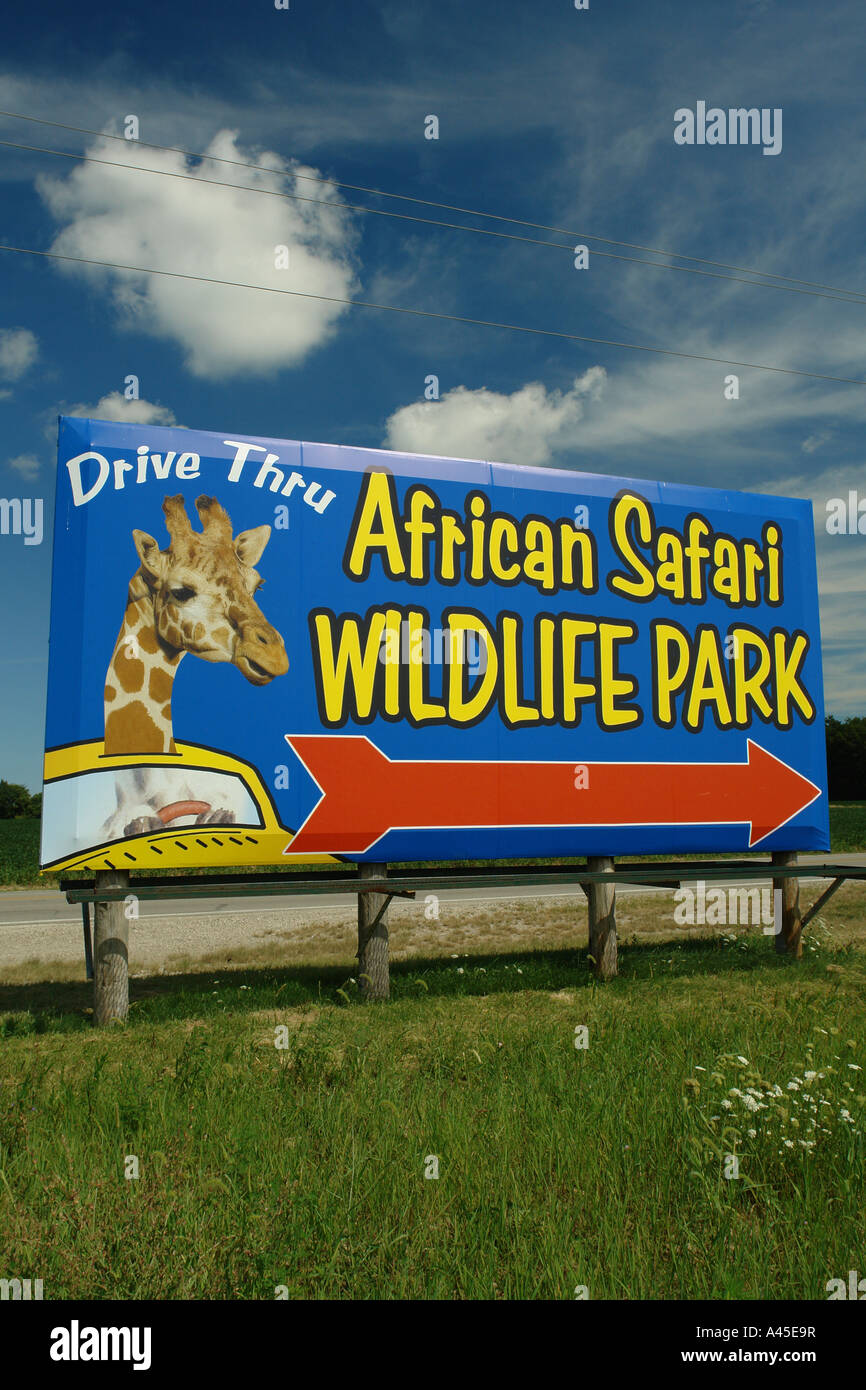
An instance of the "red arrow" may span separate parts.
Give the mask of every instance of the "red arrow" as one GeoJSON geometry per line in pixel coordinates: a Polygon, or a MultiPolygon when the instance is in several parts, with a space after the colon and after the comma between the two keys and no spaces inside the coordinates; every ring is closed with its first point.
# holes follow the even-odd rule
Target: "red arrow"
{"type": "Polygon", "coordinates": [[[285,736],[324,794],[285,851],[345,854],[365,852],[391,828],[580,827],[749,823],[751,847],[790,820],[822,793],[819,787],[749,739],[745,763],[618,763],[445,761],[391,761],[367,737],[331,735],[285,736]]]}

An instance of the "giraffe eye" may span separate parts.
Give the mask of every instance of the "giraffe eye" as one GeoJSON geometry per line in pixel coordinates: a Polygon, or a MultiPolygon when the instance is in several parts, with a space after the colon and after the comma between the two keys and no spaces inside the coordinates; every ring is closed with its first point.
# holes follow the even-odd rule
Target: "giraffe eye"
{"type": "Polygon", "coordinates": [[[171,597],[178,602],[185,602],[195,597],[196,591],[190,587],[186,586],[181,586],[170,590],[171,597]]]}

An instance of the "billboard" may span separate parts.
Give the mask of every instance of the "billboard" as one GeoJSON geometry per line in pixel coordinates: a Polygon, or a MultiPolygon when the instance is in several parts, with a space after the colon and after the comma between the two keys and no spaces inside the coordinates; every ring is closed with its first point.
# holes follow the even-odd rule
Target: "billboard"
{"type": "Polygon", "coordinates": [[[42,836],[42,867],[151,869],[279,864],[287,861],[390,861],[829,848],[820,638],[812,507],[806,501],[573,472],[246,436],[60,418],[42,836]]]}

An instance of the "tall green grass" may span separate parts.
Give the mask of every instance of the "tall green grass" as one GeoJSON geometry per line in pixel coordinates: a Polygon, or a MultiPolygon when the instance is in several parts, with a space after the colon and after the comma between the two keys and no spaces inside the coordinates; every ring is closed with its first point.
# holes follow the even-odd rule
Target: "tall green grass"
{"type": "Polygon", "coordinates": [[[602,988],[593,982],[582,952],[551,952],[401,963],[393,968],[394,1000],[389,1006],[361,1006],[354,983],[337,970],[258,971],[135,981],[136,1002],[128,1026],[94,1035],[69,992],[52,1014],[34,986],[5,987],[5,1039],[0,1050],[0,1224],[5,1275],[43,1278],[46,1298],[272,1298],[278,1288],[302,1298],[573,1298],[582,1285],[592,1298],[824,1299],[827,1280],[863,1267],[863,1085],[866,1026],[863,952],[819,952],[798,963],[775,957],[764,937],[738,942],[688,942],[624,947],[621,977],[602,988]],[[710,1079],[717,1066],[730,1066],[733,1087],[748,1074],[784,1088],[812,1056],[826,1070],[821,1095],[849,1111],[854,1123],[834,1123],[810,1152],[748,1137],[736,1111],[726,1132],[712,1122],[727,1088],[710,1079]],[[739,1156],[740,1178],[723,1177],[728,1152],[739,1156]],[[123,1176],[129,1155],[140,1161],[137,1181],[123,1176]],[[577,1025],[588,1027],[588,1048],[574,1047],[577,1025]],[[288,1047],[275,1048],[275,1027],[283,1024],[288,1047]]]}

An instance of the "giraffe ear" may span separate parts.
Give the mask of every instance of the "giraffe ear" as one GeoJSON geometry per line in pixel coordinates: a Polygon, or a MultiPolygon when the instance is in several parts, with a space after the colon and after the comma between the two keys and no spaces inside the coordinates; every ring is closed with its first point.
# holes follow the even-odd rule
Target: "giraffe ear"
{"type": "Polygon", "coordinates": [[[136,529],[132,533],[136,549],[143,568],[147,574],[156,579],[161,577],[164,565],[164,560],[157,541],[147,533],[136,529]]]}
{"type": "Polygon", "coordinates": [[[238,534],[234,541],[235,551],[242,564],[252,567],[257,564],[267,545],[270,538],[271,527],[266,524],[238,534]]]}

